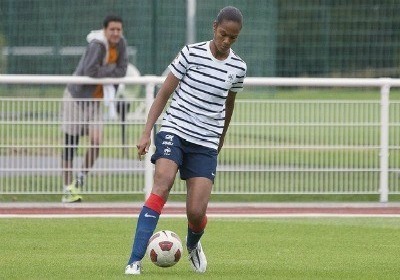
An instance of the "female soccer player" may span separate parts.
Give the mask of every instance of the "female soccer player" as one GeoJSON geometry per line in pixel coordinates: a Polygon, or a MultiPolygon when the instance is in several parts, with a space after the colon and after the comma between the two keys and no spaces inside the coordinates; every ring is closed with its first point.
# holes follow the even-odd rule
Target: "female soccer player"
{"type": "Polygon", "coordinates": [[[137,146],[139,159],[148,152],[151,141],[151,130],[162,112],[172,94],[172,101],[164,116],[161,128],[157,134],[155,142],[156,150],[150,159],[155,166],[154,180],[152,190],[141,211],[137,224],[131,255],[125,270],[125,274],[141,274],[141,261],[145,254],[148,241],[155,229],[160,215],[174,182],[176,175],[179,169],[181,179],[186,180],[187,191],[186,208],[188,227],[186,241],[191,267],[195,272],[202,273],[206,271],[207,261],[200,241],[207,223],[206,212],[216,172],[217,156],[223,145],[225,137],[233,112],[236,93],[242,90],[247,67],[245,63],[231,48],[232,44],[237,40],[242,27],[242,14],[236,7],[228,6],[221,10],[213,24],[213,40],[185,46],[169,66],[170,72],[159,91],[149,111],[144,130],[137,146]]]}

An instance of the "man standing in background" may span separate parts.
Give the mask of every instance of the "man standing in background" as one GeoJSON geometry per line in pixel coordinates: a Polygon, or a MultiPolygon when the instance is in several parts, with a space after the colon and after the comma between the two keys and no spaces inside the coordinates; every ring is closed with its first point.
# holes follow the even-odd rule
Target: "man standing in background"
{"type": "MultiPolygon", "coordinates": [[[[92,85],[68,84],[64,92],[64,96],[62,112],[63,121],[62,130],[64,133],[64,141],[65,145],[62,156],[62,172],[64,187],[64,194],[61,201],[66,203],[79,202],[83,199],[79,193],[85,181],[85,177],[94,164],[99,155],[99,147],[102,141],[102,118],[101,101],[105,95],[114,95],[117,87],[113,85],[92,85]],[[79,142],[81,136],[88,136],[90,143],[85,155],[83,164],[78,174],[73,179],[73,161],[79,142]]],[[[123,22],[121,17],[114,15],[107,15],[103,22],[103,29],[91,31],[87,37],[88,45],[85,52],[81,58],[74,73],[75,76],[87,76],[95,78],[118,77],[125,77],[128,64],[127,44],[122,34],[123,30],[123,22]]]]}

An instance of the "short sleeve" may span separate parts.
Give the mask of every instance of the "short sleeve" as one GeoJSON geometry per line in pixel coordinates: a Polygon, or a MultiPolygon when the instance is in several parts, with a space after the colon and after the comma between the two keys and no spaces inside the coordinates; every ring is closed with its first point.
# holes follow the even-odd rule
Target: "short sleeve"
{"type": "Polygon", "coordinates": [[[230,90],[234,92],[239,92],[243,91],[243,86],[244,80],[246,76],[246,73],[247,67],[245,64],[244,70],[239,74],[237,74],[236,79],[236,80],[232,85],[231,89],[230,90]]]}
{"type": "Polygon", "coordinates": [[[188,46],[185,46],[178,54],[168,67],[170,70],[178,79],[182,79],[186,73],[189,62],[188,57],[189,59],[189,50],[188,46]]]}

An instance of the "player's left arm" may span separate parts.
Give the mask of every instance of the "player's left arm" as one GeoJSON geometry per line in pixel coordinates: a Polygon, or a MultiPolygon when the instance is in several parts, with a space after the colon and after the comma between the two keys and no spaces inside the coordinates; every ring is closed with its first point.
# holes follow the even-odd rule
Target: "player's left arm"
{"type": "Polygon", "coordinates": [[[225,118],[223,131],[221,135],[219,143],[218,152],[219,153],[222,148],[224,143],[224,139],[227,131],[230,124],[234,109],[235,102],[236,96],[236,92],[230,90],[228,93],[228,95],[225,104],[225,118]]]}

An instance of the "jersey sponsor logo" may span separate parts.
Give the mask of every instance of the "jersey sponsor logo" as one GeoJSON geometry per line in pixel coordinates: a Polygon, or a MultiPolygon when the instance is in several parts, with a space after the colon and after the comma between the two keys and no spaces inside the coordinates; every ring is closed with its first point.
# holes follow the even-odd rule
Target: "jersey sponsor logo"
{"type": "Polygon", "coordinates": [[[174,135],[168,134],[166,134],[164,138],[166,139],[162,142],[162,145],[171,146],[173,145],[173,141],[174,135]]]}

